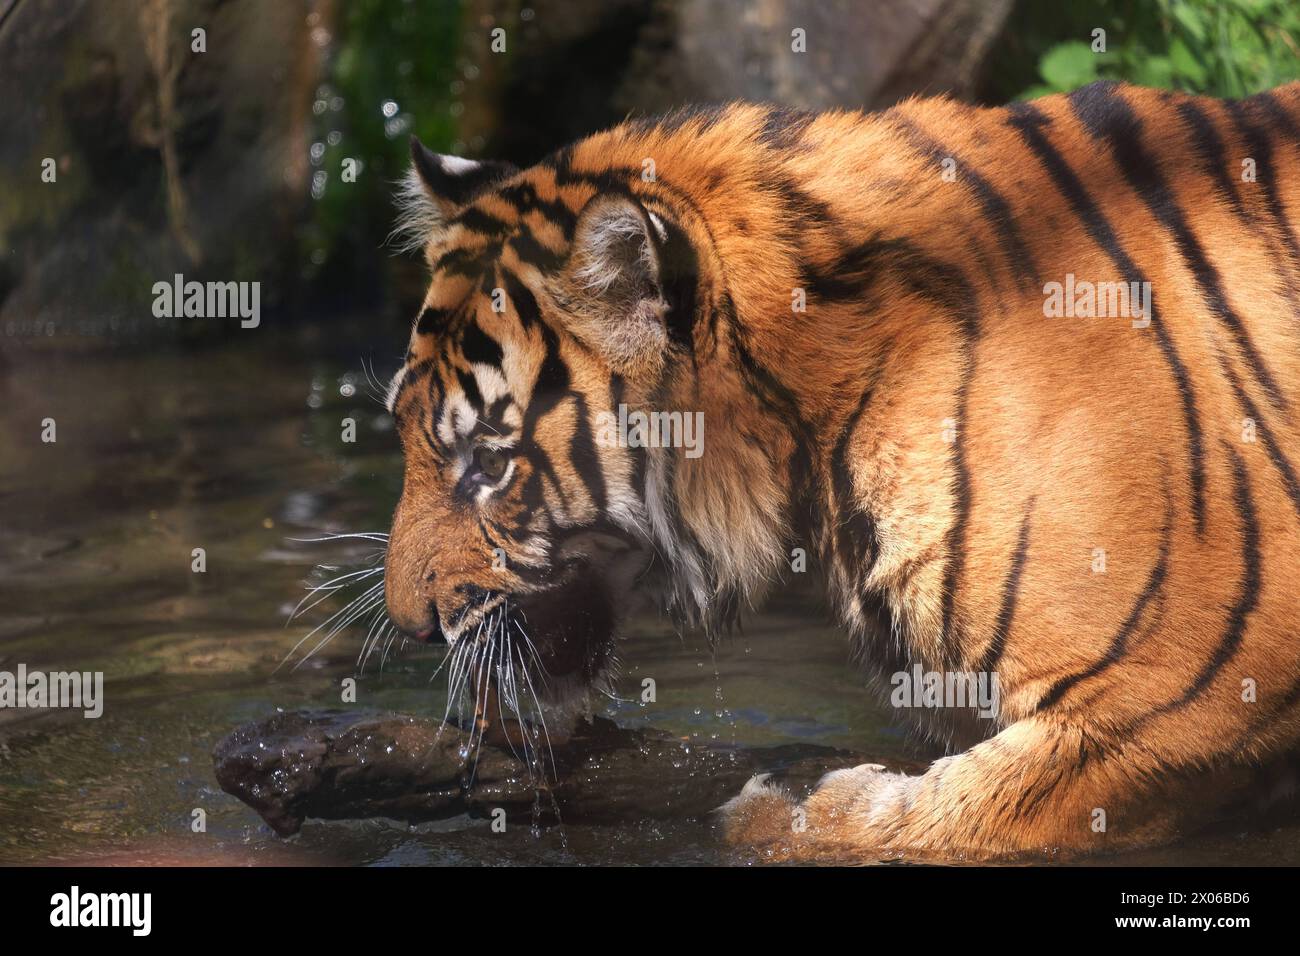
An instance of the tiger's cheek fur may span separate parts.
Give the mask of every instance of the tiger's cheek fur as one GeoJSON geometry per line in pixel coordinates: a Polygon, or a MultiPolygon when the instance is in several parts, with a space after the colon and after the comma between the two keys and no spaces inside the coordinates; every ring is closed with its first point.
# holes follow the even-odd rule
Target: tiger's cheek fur
{"type": "Polygon", "coordinates": [[[440,479],[417,464],[408,466],[404,490],[392,522],[386,565],[386,590],[391,617],[410,634],[435,626],[448,638],[458,637],[466,623],[474,624],[489,592],[510,590],[516,583],[504,563],[498,560],[484,535],[477,514],[471,513],[467,504],[452,502],[440,486],[440,479]]]}

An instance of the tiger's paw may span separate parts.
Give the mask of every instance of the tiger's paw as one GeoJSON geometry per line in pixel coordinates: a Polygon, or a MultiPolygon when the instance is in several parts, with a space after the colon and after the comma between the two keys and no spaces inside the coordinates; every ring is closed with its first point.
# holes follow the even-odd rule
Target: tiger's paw
{"type": "Polygon", "coordinates": [[[803,802],[770,780],[770,773],[752,777],[738,795],[716,810],[725,840],[734,847],[751,851],[762,861],[793,861],[836,858],[863,860],[893,858],[885,846],[886,830],[877,817],[889,815],[885,811],[914,778],[890,772],[881,764],[864,764],[827,773],[803,802]]]}
{"type": "Polygon", "coordinates": [[[721,825],[723,836],[727,843],[734,847],[752,849],[770,857],[777,852],[785,837],[793,833],[801,807],[790,793],[778,785],[769,782],[771,774],[757,774],[747,782],[739,794],[718,808],[715,813],[721,825]]]}

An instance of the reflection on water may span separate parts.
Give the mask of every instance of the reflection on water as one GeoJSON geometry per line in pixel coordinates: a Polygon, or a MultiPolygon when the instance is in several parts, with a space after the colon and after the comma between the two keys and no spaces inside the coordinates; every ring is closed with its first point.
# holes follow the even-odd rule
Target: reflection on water
{"type": "MultiPolygon", "coordinates": [[[[362,541],[306,543],[327,533],[383,530],[400,488],[400,463],[390,423],[358,364],[314,362],[300,350],[230,349],[182,355],[20,355],[0,379],[0,669],[104,671],[107,703],[98,721],[58,711],[0,710],[0,863],[75,860],[265,863],[711,862],[728,859],[707,821],[686,819],[532,832],[525,826],[494,834],[485,821],[464,819],[414,827],[389,822],[309,823],[298,837],[281,842],[251,810],[218,789],[211,771],[211,746],[236,725],[279,709],[342,707],[339,682],[356,674],[362,630],[346,632],[297,669],[278,666],[309,628],[283,624],[317,563],[342,565],[364,560],[375,545],[362,541]],[[55,419],[57,442],[40,442],[41,421],[55,419]],[[340,441],[344,417],[356,419],[356,443],[340,441]],[[195,548],[204,549],[206,572],[191,571],[195,548]],[[206,833],[192,832],[196,809],[206,816],[206,833]]],[[[713,656],[698,637],[678,638],[662,621],[637,620],[622,647],[623,677],[603,711],[625,726],[652,726],[701,740],[743,746],[804,742],[848,748],[877,757],[925,759],[892,729],[849,665],[844,640],[808,603],[791,597],[753,620],[713,656]],[[654,678],[657,701],[639,704],[641,681],[654,678]]],[[[357,707],[442,713],[441,687],[429,681],[442,655],[435,648],[395,646],[380,670],[375,659],[359,678],[357,707]]],[[[1300,862],[1300,828],[1204,838],[1182,846],[1129,857],[1135,863],[1300,862]]]]}

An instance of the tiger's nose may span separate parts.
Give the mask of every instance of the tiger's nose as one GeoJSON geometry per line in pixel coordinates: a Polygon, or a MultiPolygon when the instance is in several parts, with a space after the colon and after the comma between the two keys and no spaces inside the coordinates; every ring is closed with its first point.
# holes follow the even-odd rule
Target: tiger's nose
{"type": "MultiPolygon", "coordinates": [[[[414,640],[428,644],[436,643],[444,638],[443,632],[437,623],[411,627],[403,627],[399,625],[399,630],[408,637],[414,640]]],[[[436,613],[432,618],[436,622],[436,613]]]]}
{"type": "Polygon", "coordinates": [[[390,600],[388,609],[390,619],[402,634],[409,638],[426,643],[433,643],[444,636],[440,627],[436,604],[432,601],[427,601],[425,605],[419,612],[412,614],[410,609],[405,609],[395,606],[390,600]]]}

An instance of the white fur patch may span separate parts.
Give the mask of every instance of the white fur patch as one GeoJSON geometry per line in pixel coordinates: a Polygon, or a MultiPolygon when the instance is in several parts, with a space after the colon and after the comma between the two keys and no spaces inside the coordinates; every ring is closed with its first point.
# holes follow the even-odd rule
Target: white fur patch
{"type": "Polygon", "coordinates": [[[407,367],[404,365],[396,371],[386,391],[385,402],[385,407],[390,415],[394,412],[394,404],[407,371],[407,367]]]}
{"type": "Polygon", "coordinates": [[[486,406],[490,406],[498,399],[510,394],[509,384],[502,372],[493,366],[478,363],[473,366],[475,379],[486,406]]]}
{"type": "Polygon", "coordinates": [[[444,221],[441,211],[428,192],[417,171],[413,167],[403,178],[395,183],[394,202],[396,210],[395,224],[386,241],[397,253],[407,253],[423,251],[431,240],[443,229],[444,221]]]}
{"type": "Polygon", "coordinates": [[[459,176],[469,173],[481,166],[481,162],[451,155],[439,155],[441,168],[450,175],[459,176]]]}
{"type": "Polygon", "coordinates": [[[649,212],[649,217],[661,241],[667,241],[667,232],[665,224],[659,215],[653,212],[649,212]]]}

